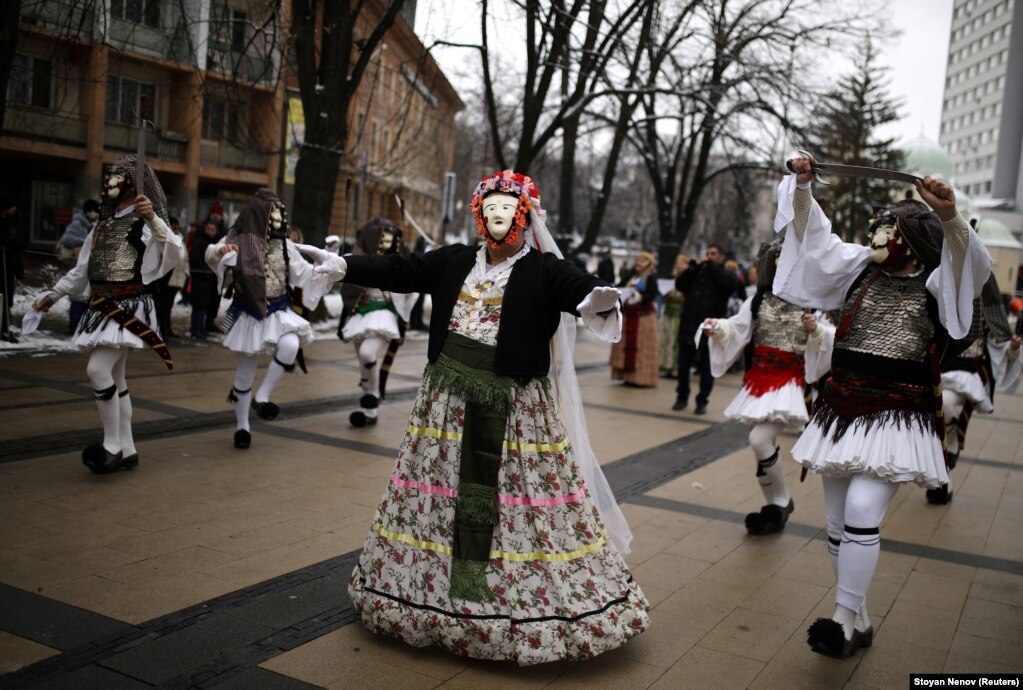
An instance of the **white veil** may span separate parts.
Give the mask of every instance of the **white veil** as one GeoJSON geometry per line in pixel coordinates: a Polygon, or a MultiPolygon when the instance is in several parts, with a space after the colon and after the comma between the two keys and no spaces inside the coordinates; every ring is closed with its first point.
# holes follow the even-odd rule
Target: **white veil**
{"type": "MultiPolygon", "coordinates": [[[[556,397],[576,459],[589,492],[599,512],[613,544],[621,554],[629,554],[632,533],[597,460],[590,444],[573,357],[576,338],[576,318],[571,314],[562,312],[560,325],[551,344],[551,367],[549,378],[554,383],[556,397]]],[[[533,207],[526,237],[527,243],[541,251],[553,253],[560,258],[565,258],[554,241],[545,223],[546,212],[541,209],[537,198],[531,198],[533,207]]]]}

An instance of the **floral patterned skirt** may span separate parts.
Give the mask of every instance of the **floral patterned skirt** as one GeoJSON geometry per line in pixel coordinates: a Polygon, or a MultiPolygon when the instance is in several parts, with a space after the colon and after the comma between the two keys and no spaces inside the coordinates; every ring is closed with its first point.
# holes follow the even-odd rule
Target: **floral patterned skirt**
{"type": "Polygon", "coordinates": [[[389,483],[349,583],[349,596],[367,628],[417,646],[438,645],[463,656],[492,660],[510,659],[524,665],[567,659],[584,659],[615,648],[649,627],[648,603],[619,553],[612,546],[584,484],[546,379],[513,386],[514,403],[506,429],[498,482],[499,524],[495,527],[486,577],[495,601],[452,600],[448,593],[458,491],[461,441],[465,404],[455,395],[433,389],[424,379],[389,483]]]}

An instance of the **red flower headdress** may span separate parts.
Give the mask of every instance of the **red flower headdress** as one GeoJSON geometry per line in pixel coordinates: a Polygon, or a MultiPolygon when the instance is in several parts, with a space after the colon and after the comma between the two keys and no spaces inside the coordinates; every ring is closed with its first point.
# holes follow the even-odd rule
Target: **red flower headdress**
{"type": "Polygon", "coordinates": [[[502,244],[514,245],[518,242],[520,235],[528,225],[528,214],[534,204],[539,208],[540,200],[539,190],[531,178],[521,173],[516,173],[511,170],[497,171],[491,176],[483,179],[474,190],[470,208],[476,220],[477,232],[494,249],[502,244]],[[496,242],[488,233],[482,209],[484,198],[491,193],[503,193],[518,197],[518,205],[511,230],[501,243],[496,242]]]}

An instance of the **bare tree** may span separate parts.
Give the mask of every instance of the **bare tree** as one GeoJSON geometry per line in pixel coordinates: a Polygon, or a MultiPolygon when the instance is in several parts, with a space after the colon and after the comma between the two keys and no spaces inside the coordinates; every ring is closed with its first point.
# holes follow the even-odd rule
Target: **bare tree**
{"type": "Polygon", "coordinates": [[[381,14],[376,14],[377,6],[365,0],[291,0],[291,41],[294,48],[301,97],[306,123],[305,134],[295,172],[295,191],[292,214],[293,222],[302,228],[308,242],[319,243],[326,237],[339,173],[349,135],[349,111],[375,51],[394,22],[403,4],[403,0],[386,0],[381,14]],[[369,27],[368,35],[361,35],[362,27],[369,27]]]}
{"type": "Polygon", "coordinates": [[[21,0],[9,0],[0,6],[0,126],[2,126],[6,109],[7,89],[9,79],[15,56],[18,38],[18,27],[21,8],[21,0]]]}
{"type": "Polygon", "coordinates": [[[826,13],[817,0],[702,0],[687,20],[687,42],[674,51],[661,72],[652,75],[630,138],[647,167],[657,209],[659,274],[669,276],[675,257],[692,228],[700,198],[709,181],[735,167],[763,168],[774,155],[778,131],[797,128],[787,104],[800,102],[812,91],[813,70],[792,61],[797,48],[803,56],[825,49],[842,34],[853,31],[860,23],[853,14],[863,8],[829,7],[826,13]]]}

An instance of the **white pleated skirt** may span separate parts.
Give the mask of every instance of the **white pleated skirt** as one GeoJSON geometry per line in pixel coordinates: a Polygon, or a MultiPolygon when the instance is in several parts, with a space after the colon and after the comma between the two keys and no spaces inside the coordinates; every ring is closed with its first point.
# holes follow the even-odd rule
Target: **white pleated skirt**
{"type": "MultiPolygon", "coordinates": [[[[93,349],[97,347],[144,349],[149,347],[145,342],[118,323],[89,307],[83,316],[71,340],[71,344],[81,349],[93,349]],[[86,332],[87,323],[100,318],[100,325],[90,332],[86,332]]],[[[133,313],[134,317],[159,334],[155,304],[152,295],[147,293],[139,297],[137,306],[133,313]]],[[[115,299],[123,308],[125,302],[115,299]]]]}
{"type": "Polygon", "coordinates": [[[858,474],[893,483],[912,482],[927,488],[937,488],[949,481],[940,440],[932,431],[914,423],[908,425],[896,419],[893,414],[891,419],[870,425],[853,423],[839,441],[834,440],[836,421],[827,429],[822,428],[816,420],[812,420],[793,447],[792,454],[796,462],[816,473],[834,477],[847,477],[858,474]]]}
{"type": "Polygon", "coordinates": [[[809,416],[805,402],[803,386],[793,382],[759,396],[754,395],[744,386],[724,411],[726,417],[751,425],[767,422],[780,423],[800,430],[808,422],[809,416]]]}
{"type": "Polygon", "coordinates": [[[245,312],[240,312],[224,339],[223,345],[234,352],[253,355],[274,353],[281,337],[288,333],[296,333],[300,339],[302,347],[307,346],[314,341],[313,331],[308,321],[295,313],[289,307],[274,312],[263,319],[257,319],[245,312]]]}
{"type": "Polygon", "coordinates": [[[979,413],[993,413],[993,405],[986,387],[978,374],[971,372],[957,370],[942,373],[941,377],[943,389],[957,393],[972,401],[979,413]]]}
{"type": "Polygon", "coordinates": [[[386,340],[391,340],[400,338],[398,322],[394,313],[386,309],[379,309],[363,314],[355,313],[348,318],[342,330],[342,337],[345,342],[373,337],[379,337],[386,340]]]}

